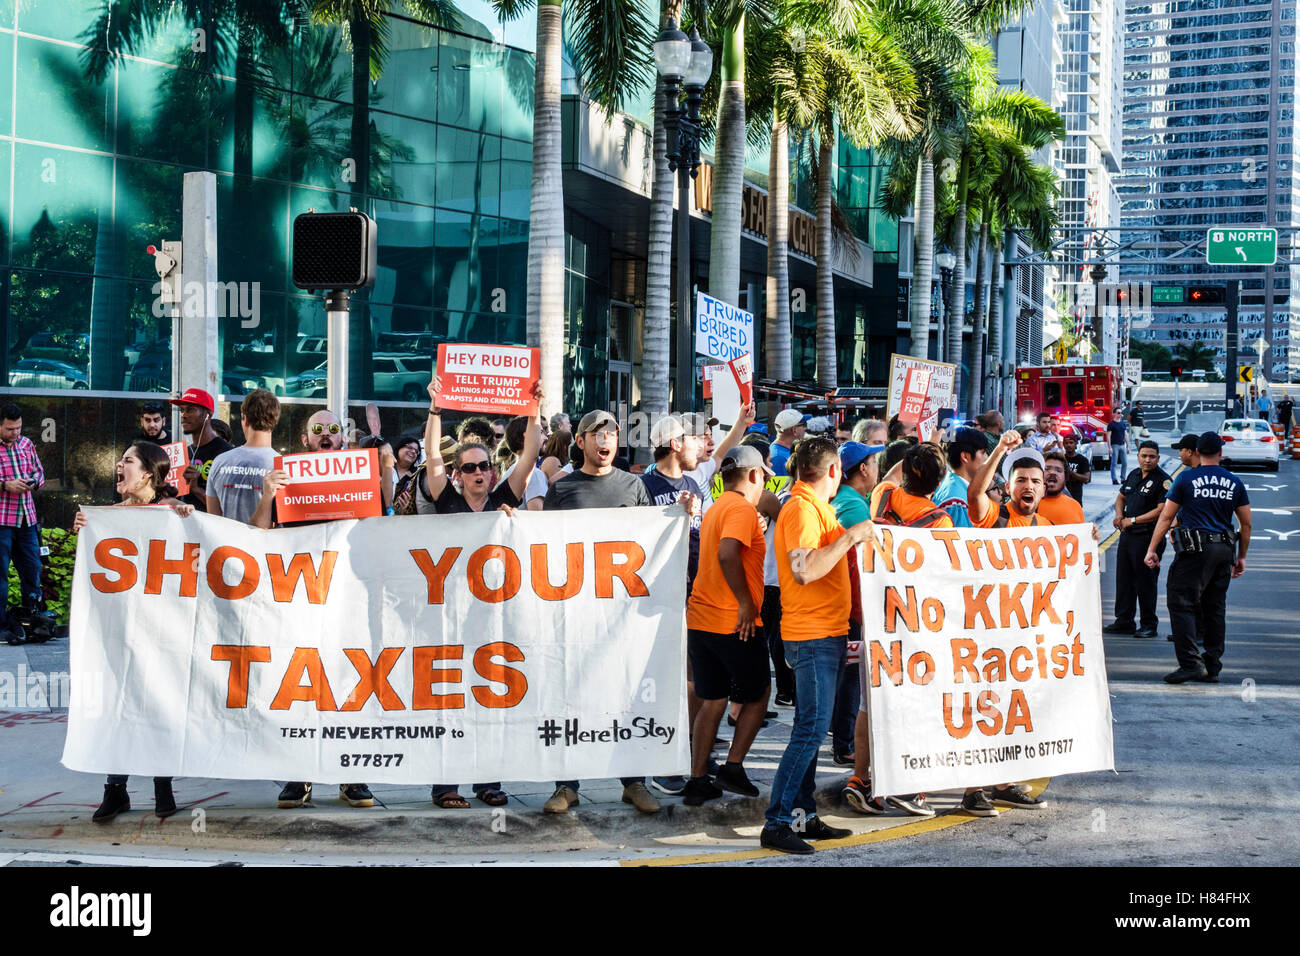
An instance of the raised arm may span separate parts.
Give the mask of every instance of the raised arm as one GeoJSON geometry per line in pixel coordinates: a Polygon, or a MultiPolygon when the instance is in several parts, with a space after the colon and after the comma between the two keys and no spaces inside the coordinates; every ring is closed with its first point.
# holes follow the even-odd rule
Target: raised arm
{"type": "Polygon", "coordinates": [[[430,406],[424,435],[426,462],[425,470],[426,488],[430,500],[435,500],[442,494],[447,481],[446,470],[441,457],[441,412],[436,403],[440,381],[435,372],[427,388],[430,399],[430,406]]]}
{"type": "Polygon", "coordinates": [[[540,380],[534,386],[532,394],[537,403],[538,410],[530,417],[529,426],[525,431],[524,445],[509,478],[509,484],[514,495],[522,502],[526,493],[528,482],[540,451],[542,442],[540,422],[540,410],[543,398],[540,380]]]}
{"type": "Polygon", "coordinates": [[[712,458],[720,467],[723,456],[740,442],[749,426],[753,424],[756,419],[756,407],[754,403],[741,406],[736,420],[729,432],[717,446],[712,458]]]}
{"type": "Polygon", "coordinates": [[[972,523],[978,527],[985,518],[992,505],[987,496],[987,491],[1000,464],[1007,452],[1021,445],[1024,441],[1017,430],[1012,429],[1003,433],[997,445],[971,481],[968,490],[968,509],[972,523]]]}

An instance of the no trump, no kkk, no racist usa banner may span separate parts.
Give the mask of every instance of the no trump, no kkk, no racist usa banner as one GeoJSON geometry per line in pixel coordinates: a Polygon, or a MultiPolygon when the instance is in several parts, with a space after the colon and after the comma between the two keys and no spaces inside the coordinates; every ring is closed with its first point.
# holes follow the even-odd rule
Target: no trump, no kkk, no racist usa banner
{"type": "Polygon", "coordinates": [[[878,528],[882,548],[860,547],[864,645],[874,788],[877,793],[907,793],[996,784],[1054,775],[1114,768],[1112,726],[1101,633],[1100,568],[1089,525],[994,530],[878,528]]]}
{"type": "Polygon", "coordinates": [[[414,783],[494,779],[541,780],[677,773],[689,763],[684,680],[686,523],[678,512],[652,508],[348,520],[268,532],[198,512],[183,519],[167,508],[91,508],[78,544],[71,619],[71,682],[99,681],[104,690],[83,706],[73,693],[63,763],[71,769],[99,773],[345,782],[414,783]]]}

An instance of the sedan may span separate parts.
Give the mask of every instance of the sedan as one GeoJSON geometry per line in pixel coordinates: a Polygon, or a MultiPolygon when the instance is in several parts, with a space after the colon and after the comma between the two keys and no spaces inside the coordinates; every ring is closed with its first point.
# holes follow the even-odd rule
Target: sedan
{"type": "Polygon", "coordinates": [[[1224,443],[1222,454],[1222,463],[1226,468],[1229,463],[1236,465],[1245,464],[1261,464],[1271,471],[1277,471],[1279,467],[1280,451],[1280,442],[1273,433],[1269,423],[1260,419],[1225,419],[1219,429],[1219,434],[1224,443]]]}
{"type": "Polygon", "coordinates": [[[9,386],[17,388],[53,389],[89,389],[88,380],[84,371],[66,363],[50,359],[36,359],[26,358],[18,361],[9,373],[9,386]]]}

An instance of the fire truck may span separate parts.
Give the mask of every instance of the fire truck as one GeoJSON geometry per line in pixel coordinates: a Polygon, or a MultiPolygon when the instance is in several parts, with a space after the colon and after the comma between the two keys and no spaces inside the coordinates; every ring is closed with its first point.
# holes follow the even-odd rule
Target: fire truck
{"type": "Polygon", "coordinates": [[[1016,371],[1016,414],[1020,421],[1033,421],[1041,411],[1058,416],[1062,423],[1069,422],[1079,429],[1085,441],[1089,443],[1094,466],[1108,459],[1106,429],[1119,402],[1121,379],[1118,367],[1101,365],[1064,364],[1044,367],[1019,367],[1016,371]]]}

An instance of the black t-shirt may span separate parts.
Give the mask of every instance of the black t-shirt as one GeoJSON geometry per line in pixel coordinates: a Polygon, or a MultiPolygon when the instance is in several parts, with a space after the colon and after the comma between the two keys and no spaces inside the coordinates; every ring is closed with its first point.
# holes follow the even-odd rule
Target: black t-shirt
{"type": "Polygon", "coordinates": [[[200,510],[206,511],[206,502],[205,497],[208,477],[212,463],[217,456],[234,448],[232,444],[219,437],[214,437],[210,442],[196,448],[191,446],[189,450],[191,462],[198,471],[198,477],[192,486],[189,493],[182,500],[193,505],[200,510]]]}
{"type": "MultiPolygon", "coordinates": [[[[479,513],[472,508],[450,480],[446,480],[442,491],[433,502],[437,514],[479,513]]],[[[508,481],[500,481],[489,493],[483,511],[495,511],[503,504],[517,508],[522,506],[522,502],[514,493],[508,481]]]]}
{"type": "Polygon", "coordinates": [[[142,430],[138,431],[132,440],[133,444],[139,442],[148,442],[160,445],[170,444],[172,441],[169,431],[164,427],[159,436],[152,436],[146,433],[142,430]]]}
{"type": "MultiPolygon", "coordinates": [[[[1091,467],[1088,458],[1075,452],[1072,456],[1067,455],[1067,462],[1069,469],[1081,475],[1090,475],[1091,467]]],[[[1065,485],[1066,493],[1082,504],[1083,482],[1070,480],[1068,476],[1065,485]]]]}
{"type": "MultiPolygon", "coordinates": [[[[1123,517],[1136,518],[1154,509],[1164,501],[1171,484],[1170,476],[1158,467],[1145,477],[1140,468],[1131,471],[1122,483],[1119,493],[1125,497],[1123,517]]],[[[1124,533],[1149,534],[1155,529],[1155,521],[1131,525],[1124,533]]]]}
{"type": "Polygon", "coordinates": [[[1288,398],[1278,403],[1277,408],[1278,421],[1284,425],[1290,424],[1293,412],[1293,402],[1288,398]]]}

